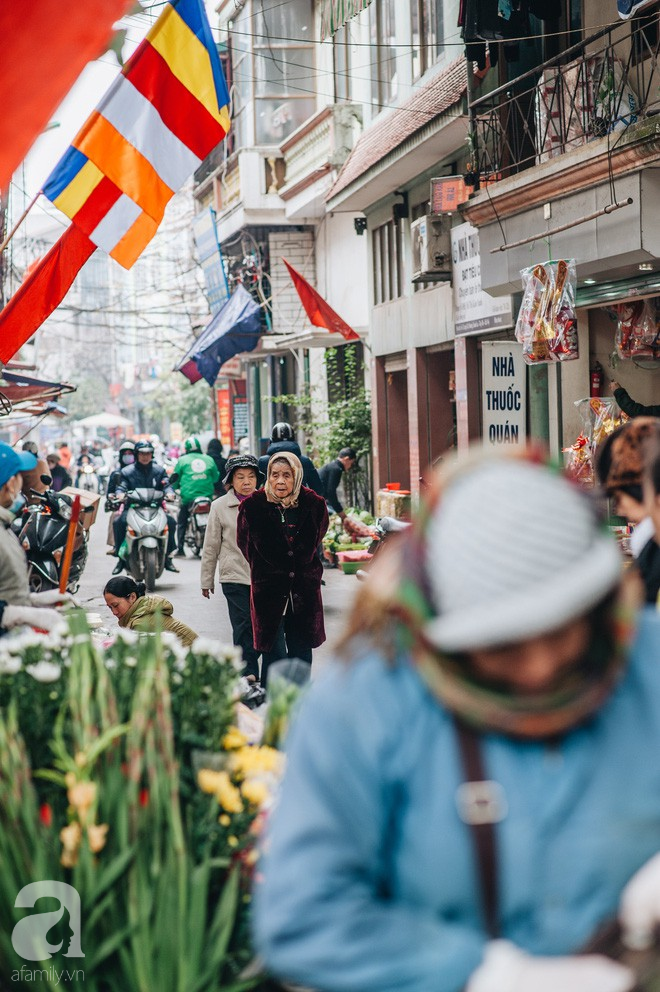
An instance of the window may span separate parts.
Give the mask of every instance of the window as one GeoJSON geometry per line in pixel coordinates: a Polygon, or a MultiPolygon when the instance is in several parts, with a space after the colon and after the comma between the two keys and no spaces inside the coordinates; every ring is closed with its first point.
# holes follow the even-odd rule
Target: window
{"type": "Polygon", "coordinates": [[[233,94],[233,125],[232,130],[235,136],[235,148],[247,147],[251,142],[248,125],[248,108],[253,98],[252,81],[252,61],[250,47],[250,36],[251,24],[247,10],[243,9],[235,18],[233,26],[234,30],[230,32],[233,94]]]}
{"type": "Polygon", "coordinates": [[[388,106],[396,101],[398,93],[396,34],[395,21],[395,0],[380,0],[370,6],[371,75],[372,79],[372,103],[380,107],[388,106]]]}
{"type": "Polygon", "coordinates": [[[411,0],[411,21],[413,52],[413,77],[418,78],[437,60],[442,51],[442,44],[444,32],[443,15],[443,0],[411,0]]]}
{"type": "Polygon", "coordinates": [[[350,101],[352,97],[350,74],[350,41],[348,25],[344,25],[333,37],[333,58],[334,92],[335,101],[350,101]]]}
{"type": "Polygon", "coordinates": [[[315,94],[313,16],[312,0],[290,0],[284,4],[279,0],[255,0],[256,17],[252,19],[252,30],[255,34],[254,57],[256,134],[256,144],[279,144],[315,112],[315,94]]]}
{"type": "Polygon", "coordinates": [[[237,149],[255,144],[278,145],[314,113],[316,84],[314,67],[313,0],[253,0],[253,4],[245,6],[235,17],[230,34],[232,47],[233,113],[237,149]]]}
{"type": "Polygon", "coordinates": [[[372,231],[374,291],[374,301],[376,305],[396,299],[403,295],[402,242],[401,220],[391,220],[372,231]]]}

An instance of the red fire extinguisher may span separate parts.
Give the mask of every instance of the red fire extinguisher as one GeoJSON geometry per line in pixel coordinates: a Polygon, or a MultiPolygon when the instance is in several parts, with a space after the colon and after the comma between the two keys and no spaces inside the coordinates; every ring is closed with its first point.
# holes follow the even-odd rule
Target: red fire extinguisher
{"type": "Polygon", "coordinates": [[[602,365],[596,360],[592,365],[590,371],[590,397],[602,397],[604,380],[604,371],[602,365]]]}

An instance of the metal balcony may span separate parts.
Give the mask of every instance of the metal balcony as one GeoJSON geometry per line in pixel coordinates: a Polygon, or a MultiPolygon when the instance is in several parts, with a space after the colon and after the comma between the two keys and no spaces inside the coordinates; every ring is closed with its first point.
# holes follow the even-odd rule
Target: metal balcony
{"type": "Polygon", "coordinates": [[[660,14],[612,25],[506,84],[473,101],[470,106],[473,174],[482,185],[515,174],[609,135],[613,149],[626,130],[641,119],[660,112],[660,73],[657,68],[660,45],[660,14]]]}

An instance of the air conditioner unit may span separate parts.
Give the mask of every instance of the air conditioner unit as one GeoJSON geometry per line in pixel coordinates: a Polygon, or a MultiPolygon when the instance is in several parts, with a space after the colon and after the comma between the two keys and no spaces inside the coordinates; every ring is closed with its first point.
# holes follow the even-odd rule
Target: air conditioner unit
{"type": "Polygon", "coordinates": [[[452,264],[450,230],[448,219],[427,215],[412,222],[411,231],[413,282],[450,281],[452,273],[452,264]]]}

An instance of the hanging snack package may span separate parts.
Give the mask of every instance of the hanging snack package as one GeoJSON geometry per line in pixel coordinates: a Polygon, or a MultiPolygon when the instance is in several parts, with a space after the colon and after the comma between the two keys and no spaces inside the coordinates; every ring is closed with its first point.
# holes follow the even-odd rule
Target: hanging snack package
{"type": "Polygon", "coordinates": [[[575,403],[583,422],[583,433],[589,440],[593,453],[606,437],[629,420],[628,416],[622,412],[613,397],[594,397],[581,400],[575,403]]]}
{"type": "Polygon", "coordinates": [[[526,364],[551,363],[579,358],[576,314],[575,309],[576,267],[574,259],[541,263],[521,271],[523,290],[523,298],[516,326],[516,338],[523,346],[523,356],[526,364]]]}
{"type": "Polygon", "coordinates": [[[613,309],[617,316],[617,328],[615,338],[616,349],[618,356],[622,359],[647,358],[657,358],[660,354],[660,327],[657,314],[648,300],[637,300],[615,305],[613,309]]]}
{"type": "Polygon", "coordinates": [[[593,454],[590,441],[584,434],[580,434],[572,446],[562,449],[564,456],[564,466],[566,475],[574,481],[587,488],[592,488],[595,482],[593,454]]]}

